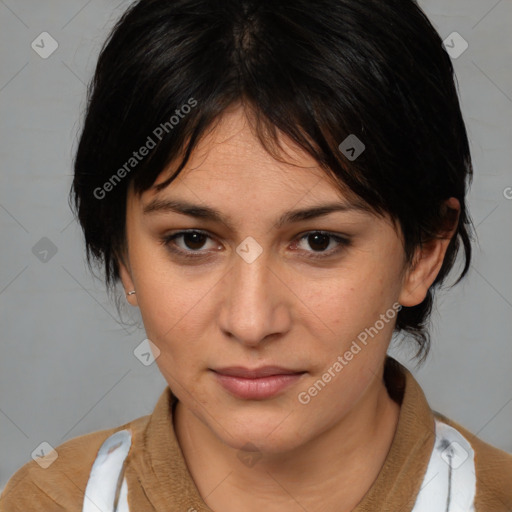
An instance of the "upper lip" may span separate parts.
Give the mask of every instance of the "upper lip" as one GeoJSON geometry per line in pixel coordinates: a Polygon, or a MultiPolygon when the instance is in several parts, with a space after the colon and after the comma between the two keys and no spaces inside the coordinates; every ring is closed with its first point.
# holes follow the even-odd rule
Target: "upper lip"
{"type": "Polygon", "coordinates": [[[253,369],[238,366],[236,367],[225,367],[212,370],[221,374],[237,377],[248,378],[256,378],[277,375],[303,373],[305,372],[277,366],[265,366],[253,369]]]}

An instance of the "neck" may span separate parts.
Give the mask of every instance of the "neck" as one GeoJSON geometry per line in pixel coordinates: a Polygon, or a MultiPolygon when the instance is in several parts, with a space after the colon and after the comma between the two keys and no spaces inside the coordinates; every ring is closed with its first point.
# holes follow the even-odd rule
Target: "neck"
{"type": "Polygon", "coordinates": [[[214,512],[232,512],[241,510],[245,512],[260,511],[264,507],[267,512],[278,512],[297,511],[302,507],[310,512],[323,511],[349,512],[359,503],[378,475],[391,445],[398,421],[400,406],[389,397],[381,374],[377,375],[364,396],[345,418],[318,436],[290,452],[274,454],[258,454],[259,460],[253,465],[244,465],[237,456],[238,451],[222,442],[190,411],[178,402],[173,416],[177,438],[189,470],[202,498],[214,512]]]}

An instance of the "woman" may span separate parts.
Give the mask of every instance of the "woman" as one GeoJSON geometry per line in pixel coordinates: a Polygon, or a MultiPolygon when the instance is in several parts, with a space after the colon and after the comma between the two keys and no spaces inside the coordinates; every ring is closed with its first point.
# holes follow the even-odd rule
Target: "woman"
{"type": "Polygon", "coordinates": [[[122,283],[129,303],[140,310],[153,356],[168,384],[152,414],[115,427],[72,439],[56,448],[59,457],[45,469],[31,461],[14,474],[0,499],[0,510],[153,511],[339,511],[511,511],[512,456],[487,444],[430,407],[411,373],[386,354],[393,333],[404,333],[417,347],[420,361],[428,354],[429,338],[426,328],[435,289],[445,281],[460,250],[465,262],[459,281],[468,272],[471,256],[471,223],[465,200],[472,169],[468,141],[456,91],[452,64],[435,29],[412,0],[273,0],[181,0],[140,0],[131,6],[114,28],[99,58],[75,162],[72,198],[86,239],[88,261],[103,262],[107,287],[122,283]]]}

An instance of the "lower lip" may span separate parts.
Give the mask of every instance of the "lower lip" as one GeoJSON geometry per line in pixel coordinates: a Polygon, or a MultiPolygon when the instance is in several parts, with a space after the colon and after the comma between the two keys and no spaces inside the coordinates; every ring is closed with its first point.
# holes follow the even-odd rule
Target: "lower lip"
{"type": "Polygon", "coordinates": [[[291,385],[297,382],[305,373],[289,374],[283,374],[257,378],[245,378],[226,375],[214,372],[214,374],[220,384],[229,392],[239,398],[245,399],[260,400],[270,398],[281,392],[291,385]]]}

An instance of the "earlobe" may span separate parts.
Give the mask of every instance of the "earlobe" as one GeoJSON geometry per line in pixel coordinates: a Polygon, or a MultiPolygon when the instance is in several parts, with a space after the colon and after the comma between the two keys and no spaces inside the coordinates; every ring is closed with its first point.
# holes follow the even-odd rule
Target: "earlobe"
{"type": "Polygon", "coordinates": [[[432,239],[422,244],[416,251],[413,261],[410,266],[406,271],[401,292],[399,297],[399,301],[403,306],[408,307],[416,306],[424,300],[431,285],[432,285],[440,271],[450,242],[456,230],[458,223],[458,212],[460,212],[460,202],[455,198],[451,198],[445,202],[445,207],[452,211],[456,210],[457,214],[454,219],[452,215],[449,228],[440,233],[438,238],[432,239]]]}
{"type": "Polygon", "coordinates": [[[440,270],[443,262],[445,253],[450,240],[444,239],[436,239],[426,244],[419,248],[411,268],[407,271],[401,293],[399,299],[400,304],[406,307],[410,307],[420,304],[425,298],[430,287],[434,281],[440,270]]]}
{"type": "Polygon", "coordinates": [[[129,262],[127,266],[121,258],[118,261],[120,277],[124,288],[127,300],[134,307],[138,306],[137,298],[135,292],[135,287],[131,275],[131,270],[129,267],[129,262]]]}

